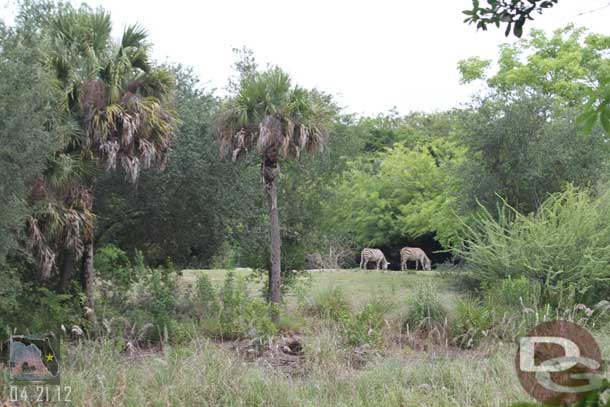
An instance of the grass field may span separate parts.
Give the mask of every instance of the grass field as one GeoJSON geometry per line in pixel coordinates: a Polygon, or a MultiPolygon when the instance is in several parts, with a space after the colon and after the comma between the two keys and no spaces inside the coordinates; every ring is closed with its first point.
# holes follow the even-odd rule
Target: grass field
{"type": "MultiPolygon", "coordinates": [[[[455,298],[455,294],[447,289],[445,284],[438,277],[438,273],[434,271],[411,273],[393,271],[385,272],[373,270],[350,269],[352,270],[334,270],[309,272],[310,279],[302,279],[301,285],[309,294],[314,295],[321,291],[338,287],[345,293],[351,304],[357,307],[374,297],[384,297],[397,300],[406,299],[421,284],[434,284],[442,294],[443,301],[447,307],[451,307],[455,298]]],[[[220,286],[226,276],[227,270],[183,270],[182,281],[186,284],[194,284],[198,275],[206,273],[215,285],[220,286]]],[[[250,292],[254,295],[260,294],[261,285],[251,282],[248,287],[250,292]]],[[[251,273],[251,269],[235,269],[235,274],[240,277],[245,278],[251,273]]],[[[285,299],[289,306],[294,302],[295,294],[291,291],[285,299]]]]}
{"type": "MultiPolygon", "coordinates": [[[[474,350],[460,350],[456,348],[439,346],[423,351],[388,339],[379,349],[369,352],[363,362],[356,350],[344,346],[333,324],[309,321],[309,327],[303,337],[304,356],[298,374],[290,374],[264,359],[249,361],[233,350],[230,344],[199,337],[183,345],[170,346],[129,357],[111,339],[91,341],[66,346],[62,372],[62,385],[72,387],[71,405],[81,406],[385,406],[508,406],[513,403],[532,400],[521,388],[514,370],[515,345],[510,343],[491,343],[474,350]]],[[[336,286],[342,287],[354,309],[374,297],[388,297],[399,310],[421,284],[436,284],[447,306],[452,306],[456,296],[434,272],[413,274],[370,271],[340,270],[324,272],[313,272],[302,289],[308,296],[336,286]]],[[[227,272],[223,270],[186,270],[181,278],[185,285],[194,283],[198,274],[206,272],[215,284],[220,285],[227,272]]],[[[598,334],[603,355],[610,355],[610,337],[598,334]]],[[[9,397],[5,375],[1,380],[2,397],[9,397]]],[[[250,271],[239,269],[236,273],[245,278],[250,271]]],[[[251,283],[250,290],[257,294],[259,286],[251,283]]],[[[294,294],[288,303],[295,303],[294,294]]]]}

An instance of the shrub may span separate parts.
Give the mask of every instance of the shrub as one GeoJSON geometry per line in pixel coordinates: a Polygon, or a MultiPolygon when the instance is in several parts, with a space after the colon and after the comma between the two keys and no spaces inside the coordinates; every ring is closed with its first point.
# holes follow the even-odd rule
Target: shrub
{"type": "Polygon", "coordinates": [[[434,285],[430,284],[422,284],[408,302],[407,312],[403,322],[403,327],[407,330],[416,330],[429,331],[444,324],[447,316],[447,311],[440,301],[436,289],[434,285]]]}
{"type": "Polygon", "coordinates": [[[302,297],[300,300],[302,309],[305,314],[338,321],[342,320],[347,315],[349,315],[350,311],[349,303],[344,293],[340,287],[335,287],[331,288],[327,288],[317,293],[313,298],[313,300],[307,297],[302,297]]]}
{"type": "Polygon", "coordinates": [[[195,297],[194,299],[196,311],[200,318],[213,317],[218,314],[219,306],[216,291],[208,275],[204,273],[199,276],[196,283],[195,292],[195,297]]]}
{"type": "Polygon", "coordinates": [[[229,271],[226,276],[221,290],[219,294],[218,303],[220,307],[217,320],[211,319],[207,319],[203,321],[203,328],[210,334],[214,336],[219,336],[225,339],[235,339],[247,337],[264,336],[269,336],[277,333],[277,328],[270,318],[272,305],[264,302],[259,299],[251,299],[248,294],[245,280],[236,278],[233,271],[229,271]]]}
{"type": "Polygon", "coordinates": [[[477,346],[486,337],[490,335],[494,325],[494,318],[495,314],[489,308],[482,306],[480,301],[474,298],[458,299],[451,324],[454,343],[458,346],[466,348],[471,348],[477,346]]]}
{"type": "Polygon", "coordinates": [[[514,311],[518,310],[521,311],[526,307],[535,310],[538,308],[541,294],[541,285],[536,281],[528,280],[524,275],[517,278],[513,278],[509,275],[506,279],[490,284],[484,291],[484,298],[488,306],[497,308],[501,311],[508,310],[514,311]]]}
{"type": "Polygon", "coordinates": [[[373,346],[377,346],[382,338],[382,329],[384,325],[384,318],[385,308],[382,303],[374,301],[365,305],[359,312],[352,316],[348,314],[344,314],[343,331],[349,345],[358,346],[366,344],[373,346]]]}
{"type": "Polygon", "coordinates": [[[128,257],[126,253],[118,247],[112,244],[109,244],[97,250],[94,261],[95,263],[95,270],[100,278],[112,282],[118,288],[122,290],[127,290],[133,282],[137,281],[137,277],[132,268],[128,257]]]}
{"type": "Polygon", "coordinates": [[[593,304],[610,296],[610,219],[608,215],[610,207],[610,190],[597,197],[569,186],[564,192],[552,195],[542,204],[536,212],[529,215],[521,214],[504,202],[499,209],[497,219],[484,209],[474,220],[472,225],[466,228],[466,239],[462,245],[454,249],[454,253],[465,259],[469,267],[469,276],[479,288],[488,287],[511,276],[515,278],[524,277],[529,281],[540,285],[542,301],[554,306],[580,303],[593,304]]]}
{"type": "Polygon", "coordinates": [[[176,278],[176,271],[170,261],[168,266],[151,269],[147,269],[147,272],[143,274],[143,283],[140,289],[138,304],[142,310],[150,317],[150,320],[145,322],[151,322],[154,326],[147,339],[155,341],[163,339],[166,336],[172,336],[174,322],[176,318],[175,309],[178,296],[178,289],[176,278]]]}

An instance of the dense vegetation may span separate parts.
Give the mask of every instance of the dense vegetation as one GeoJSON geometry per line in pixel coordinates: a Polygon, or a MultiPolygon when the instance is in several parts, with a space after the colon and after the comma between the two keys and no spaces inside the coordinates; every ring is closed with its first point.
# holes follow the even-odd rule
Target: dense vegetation
{"type": "MultiPolygon", "coordinates": [[[[530,37],[500,47],[497,63],[473,57],[458,63],[463,83],[485,80],[487,88],[458,109],[435,113],[383,114],[367,118],[345,112],[322,90],[300,88],[279,67],[259,68],[249,50],[236,50],[235,68],[224,98],[203,87],[188,66],[153,64],[145,29],[129,26],[120,38],[113,38],[111,17],[106,11],[41,1],[24,1],[13,25],[0,20],[0,277],[0,342],[11,332],[42,332],[77,325],[117,354],[127,346],[186,345],[201,335],[216,340],[257,339],[259,345],[280,333],[305,330],[324,333],[339,366],[339,347],[376,349],[412,334],[429,345],[472,349],[491,339],[510,342],[536,323],[560,315],[593,328],[607,323],[610,294],[610,94],[606,91],[610,78],[610,38],[570,26],[549,35],[534,29],[530,37]],[[313,293],[306,268],[349,268],[356,264],[361,247],[382,247],[394,269],[399,268],[398,250],[407,245],[423,247],[433,259],[442,283],[413,276],[362,275],[361,279],[381,279],[392,294],[414,281],[418,284],[403,302],[342,291],[342,287],[321,287],[313,293]],[[182,269],[230,269],[248,267],[248,274],[229,272],[213,282],[207,274],[190,274],[182,269]],[[449,302],[439,294],[451,287],[449,302]]],[[[474,9],[471,21],[509,22],[491,14],[508,11],[474,9]]],[[[520,37],[523,20],[517,9],[507,27],[520,37]]],[[[313,369],[324,370],[323,349],[313,354],[313,369]]],[[[402,401],[411,397],[398,391],[389,394],[402,401]]],[[[549,8],[554,2],[532,2],[536,7],[549,8]]],[[[382,365],[389,376],[395,367],[382,365]]]]}

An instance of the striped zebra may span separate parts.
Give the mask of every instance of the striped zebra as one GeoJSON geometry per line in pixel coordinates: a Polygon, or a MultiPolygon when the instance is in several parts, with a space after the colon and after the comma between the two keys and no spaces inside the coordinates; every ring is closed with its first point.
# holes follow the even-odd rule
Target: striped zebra
{"type": "Polygon", "coordinates": [[[376,269],[379,269],[380,263],[384,270],[387,270],[389,264],[381,250],[377,249],[368,248],[364,248],[361,253],[361,257],[360,268],[366,269],[368,261],[372,261],[376,263],[376,269]]]}
{"type": "Polygon", "coordinates": [[[401,270],[407,270],[407,261],[416,261],[416,271],[418,268],[418,264],[420,264],[424,270],[431,270],[431,261],[422,249],[418,248],[410,247],[405,247],[400,250],[401,260],[401,270]]]}

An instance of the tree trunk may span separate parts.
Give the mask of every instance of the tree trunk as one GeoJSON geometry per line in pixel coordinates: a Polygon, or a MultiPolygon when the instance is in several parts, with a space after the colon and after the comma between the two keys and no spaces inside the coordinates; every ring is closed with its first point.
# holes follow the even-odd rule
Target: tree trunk
{"type": "MultiPolygon", "coordinates": [[[[82,265],[81,272],[83,289],[85,290],[87,307],[88,306],[93,312],[95,303],[94,297],[95,293],[95,281],[94,258],[94,226],[85,236],[83,243],[82,265]]],[[[94,192],[96,184],[96,178],[92,176],[82,195],[82,199],[86,202],[87,208],[91,211],[93,211],[94,192]]]]}
{"type": "MultiPolygon", "coordinates": [[[[263,177],[265,185],[265,190],[268,200],[271,237],[271,266],[269,282],[269,297],[271,302],[275,307],[279,306],[281,299],[281,243],[279,213],[277,202],[277,179],[279,175],[279,167],[274,152],[268,154],[263,164],[263,177]]],[[[277,322],[279,318],[278,308],[272,311],[272,321],[277,322]]]]}
{"type": "Polygon", "coordinates": [[[75,273],[76,268],[77,264],[77,260],[75,255],[72,249],[64,248],[61,252],[60,256],[59,269],[59,278],[57,288],[58,293],[66,293],[68,290],[72,279],[75,273]]]}
{"type": "Polygon", "coordinates": [[[94,262],[94,252],[93,235],[84,242],[83,261],[82,269],[83,275],[83,287],[85,291],[87,299],[87,306],[93,310],[94,310],[95,277],[94,262]]]}

